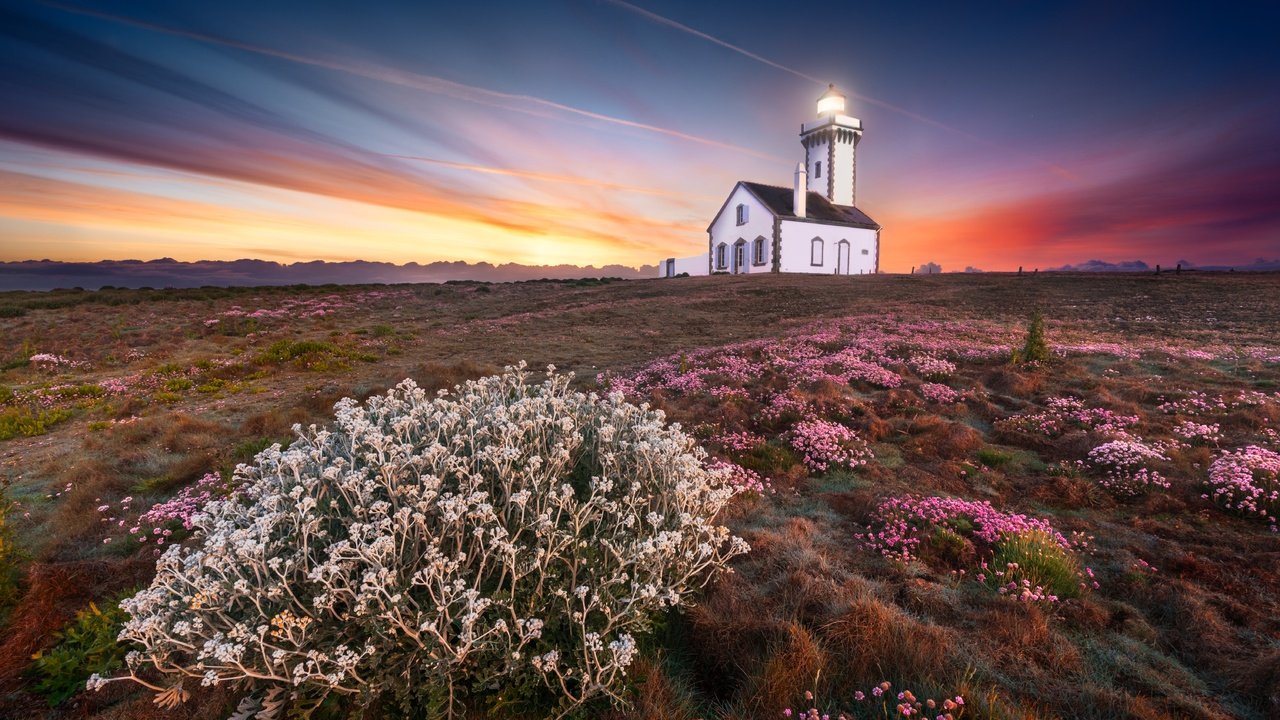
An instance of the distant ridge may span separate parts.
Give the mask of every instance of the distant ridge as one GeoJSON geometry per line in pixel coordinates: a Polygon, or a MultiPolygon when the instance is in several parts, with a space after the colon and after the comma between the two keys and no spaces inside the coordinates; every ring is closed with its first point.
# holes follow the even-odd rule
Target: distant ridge
{"type": "Polygon", "coordinates": [[[423,283],[468,280],[501,282],[547,278],[562,279],[603,276],[629,278],[654,277],[657,267],[645,265],[639,269],[621,265],[591,266],[560,265],[546,266],[438,261],[426,264],[410,263],[399,265],[384,262],[356,261],[336,262],[316,261],[287,264],[255,259],[185,262],[167,258],[153,260],[111,260],[81,263],[43,260],[0,262],[0,290],[42,290],[77,287],[96,290],[104,286],[124,287],[185,288],[208,286],[240,286],[304,284],[423,283]]]}
{"type": "MultiPolygon", "coordinates": [[[[1140,260],[1125,261],[1113,263],[1100,260],[1090,260],[1077,264],[1050,268],[1046,270],[1053,272],[1142,272],[1153,271],[1155,268],[1140,260]]],[[[1166,270],[1173,269],[1180,264],[1184,270],[1217,271],[1280,271],[1280,259],[1268,260],[1259,258],[1250,263],[1238,265],[1197,265],[1184,259],[1161,267],[1166,270]]]]}

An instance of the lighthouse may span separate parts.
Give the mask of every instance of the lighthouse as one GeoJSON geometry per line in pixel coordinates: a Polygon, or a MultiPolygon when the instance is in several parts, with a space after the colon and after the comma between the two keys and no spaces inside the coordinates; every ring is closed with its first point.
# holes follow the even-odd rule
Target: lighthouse
{"type": "Polygon", "coordinates": [[[881,226],[854,205],[856,186],[856,151],[863,132],[861,121],[846,114],[846,97],[831,84],[816,102],[816,119],[801,124],[800,138],[804,153],[803,161],[796,163],[791,187],[739,180],[707,228],[707,245],[704,253],[690,257],[662,259],[659,276],[726,274],[793,273],[854,276],[874,274],[879,271],[881,226]]]}
{"type": "Polygon", "coordinates": [[[821,193],[835,205],[854,206],[856,195],[856,149],[862,135],[862,125],[859,119],[846,115],[846,97],[832,85],[817,99],[817,119],[801,124],[800,140],[805,152],[805,161],[810,190],[821,193]]]}

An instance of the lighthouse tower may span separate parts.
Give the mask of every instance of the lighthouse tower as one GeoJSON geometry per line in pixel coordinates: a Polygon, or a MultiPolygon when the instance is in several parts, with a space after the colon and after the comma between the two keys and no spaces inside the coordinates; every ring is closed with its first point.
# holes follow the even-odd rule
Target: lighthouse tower
{"type": "Polygon", "coordinates": [[[809,190],[824,194],[834,205],[855,206],[856,188],[856,149],[862,134],[861,120],[845,114],[846,97],[835,89],[833,84],[817,101],[817,119],[803,124],[800,133],[801,143],[805,149],[805,162],[809,190]]]}

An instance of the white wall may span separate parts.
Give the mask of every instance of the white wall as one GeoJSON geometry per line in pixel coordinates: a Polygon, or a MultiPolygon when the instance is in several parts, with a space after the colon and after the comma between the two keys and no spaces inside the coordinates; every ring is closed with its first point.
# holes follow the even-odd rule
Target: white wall
{"type": "MultiPolygon", "coordinates": [[[[834,185],[834,191],[830,199],[834,203],[840,205],[854,205],[855,195],[854,176],[855,149],[853,144],[848,142],[837,142],[834,147],[835,162],[834,185]]],[[[824,185],[821,191],[825,194],[826,186],[824,185]]]]}
{"type": "Polygon", "coordinates": [[[830,172],[828,157],[828,143],[824,141],[819,141],[807,150],[808,190],[815,192],[823,196],[827,196],[828,179],[830,172]],[[821,177],[816,176],[818,164],[821,164],[821,177]]]}
{"type": "MultiPolygon", "coordinates": [[[[707,254],[698,255],[684,258],[674,258],[672,277],[686,272],[689,276],[704,276],[708,274],[707,254]]],[[[667,259],[662,259],[658,265],[658,278],[668,277],[667,270],[667,259]]]]}
{"type": "Polygon", "coordinates": [[[740,238],[746,241],[746,263],[739,271],[745,273],[770,272],[772,268],[773,216],[745,187],[737,185],[723,211],[710,227],[712,262],[712,272],[734,272],[733,246],[740,238]],[[754,264],[753,247],[754,239],[764,236],[764,263],[760,265],[754,264]],[[726,244],[726,265],[722,268],[715,265],[716,247],[722,242],[726,244]],[[748,221],[742,225],[737,224],[737,207],[740,203],[748,207],[748,221]]]}
{"type": "Polygon", "coordinates": [[[838,244],[841,240],[849,242],[849,252],[848,272],[852,275],[874,273],[876,257],[876,230],[825,225],[813,222],[782,220],[781,225],[781,272],[828,274],[834,274],[837,268],[838,244]],[[823,241],[822,263],[817,266],[811,265],[811,240],[819,236],[823,241]]]}

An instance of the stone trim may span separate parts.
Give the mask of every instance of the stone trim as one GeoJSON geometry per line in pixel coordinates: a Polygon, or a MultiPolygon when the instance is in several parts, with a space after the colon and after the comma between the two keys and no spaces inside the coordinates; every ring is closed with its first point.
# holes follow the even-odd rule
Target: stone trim
{"type": "Polygon", "coordinates": [[[825,241],[820,237],[813,237],[810,242],[810,260],[809,265],[812,267],[822,267],[825,263],[825,241]],[[822,253],[820,262],[813,262],[814,254],[814,245],[816,241],[822,253]]]}
{"type": "Polygon", "coordinates": [[[861,135],[855,133],[852,140],[852,154],[851,171],[852,175],[851,194],[851,204],[856,206],[856,184],[857,174],[856,170],[857,158],[857,148],[861,135]]]}
{"type": "Polygon", "coordinates": [[[876,249],[873,273],[878,275],[879,271],[880,247],[880,240],[881,228],[876,228],[876,249]]]}
{"type": "Polygon", "coordinates": [[[834,157],[835,133],[829,131],[828,136],[828,165],[827,188],[826,196],[831,202],[835,203],[834,194],[834,157]]]}
{"type": "Polygon", "coordinates": [[[780,229],[781,219],[776,215],[774,215],[772,245],[773,245],[772,264],[771,272],[776,273],[780,273],[780,250],[781,246],[780,241],[780,229]]]}

